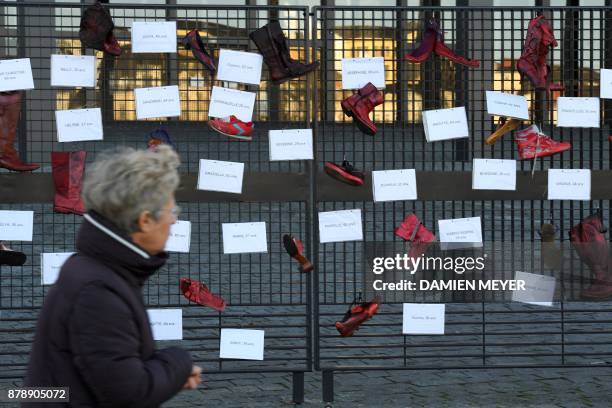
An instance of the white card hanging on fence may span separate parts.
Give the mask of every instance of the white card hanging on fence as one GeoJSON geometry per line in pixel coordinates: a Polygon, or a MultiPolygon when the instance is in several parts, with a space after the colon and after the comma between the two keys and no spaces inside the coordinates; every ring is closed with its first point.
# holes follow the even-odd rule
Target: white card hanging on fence
{"type": "Polygon", "coordinates": [[[58,142],[67,142],[90,141],[103,140],[103,128],[100,108],[93,108],[89,109],[85,109],[65,110],[55,111],[57,133],[58,135],[58,142]]]}
{"type": "Polygon", "coordinates": [[[177,221],[171,225],[167,242],[166,241],[165,251],[172,252],[177,252],[188,253],[190,249],[191,225],[190,221],[177,221]]]}
{"type": "Polygon", "coordinates": [[[426,139],[429,142],[446,140],[469,137],[469,133],[466,114],[465,107],[456,107],[456,108],[422,111],[422,117],[426,139]]]}
{"type": "Polygon", "coordinates": [[[96,57],[85,55],[51,55],[51,86],[56,87],[62,86],[73,87],[95,87],[96,83],[96,57]]]}
{"type": "Polygon", "coordinates": [[[438,225],[440,241],[440,249],[445,250],[482,247],[481,217],[469,217],[463,218],[438,220],[438,225]]]}
{"type": "Polygon", "coordinates": [[[525,96],[495,91],[486,91],[487,109],[488,114],[527,120],[529,119],[528,105],[525,96]]]}
{"type": "Polygon", "coordinates": [[[548,276],[524,272],[516,271],[514,279],[519,283],[518,281],[524,281],[524,290],[516,290],[512,292],[512,301],[520,302],[543,306],[552,306],[555,292],[556,282],[556,278],[553,276],[548,276]]]}
{"type": "Polygon", "coordinates": [[[270,161],[291,160],[313,160],[313,140],[312,129],[288,129],[284,130],[269,130],[270,161]]]}
{"type": "Polygon", "coordinates": [[[371,58],[342,58],[341,62],[342,76],[342,89],[349,90],[353,90],[361,88],[370,82],[379,89],[385,89],[385,66],[383,57],[373,57],[371,58]]]}
{"type": "Polygon", "coordinates": [[[138,120],[144,119],[166,117],[173,117],[180,116],[181,110],[179,92],[178,86],[168,86],[144,88],[136,88],[134,91],[136,102],[136,116],[138,120]]]}
{"type": "Polygon", "coordinates": [[[32,241],[33,231],[33,223],[34,211],[22,211],[0,210],[0,241],[32,241]]]}
{"type": "Polygon", "coordinates": [[[600,98],[605,99],[612,99],[612,69],[606,69],[602,68],[600,71],[600,98]]]}
{"type": "Polygon", "coordinates": [[[247,84],[260,85],[263,59],[262,54],[247,52],[230,50],[226,49],[220,49],[217,74],[217,80],[243,83],[247,84]]]}
{"type": "Polygon", "coordinates": [[[183,324],[182,309],[178,308],[173,308],[171,309],[147,309],[147,311],[154,340],[158,341],[165,340],[183,340],[183,324]]]}
{"type": "Polygon", "coordinates": [[[445,304],[429,304],[403,303],[403,321],[402,334],[409,335],[443,335],[445,332],[445,304]]]}
{"type": "Polygon", "coordinates": [[[241,194],[242,190],[245,163],[200,159],[197,189],[203,190],[241,194]]]}
{"type": "Polygon", "coordinates": [[[548,200],[591,200],[591,169],[548,169],[548,200]]]}
{"type": "Polygon", "coordinates": [[[593,97],[559,97],[557,100],[557,127],[565,127],[600,128],[600,99],[593,97]]]}
{"type": "Polygon", "coordinates": [[[224,254],[249,253],[256,253],[267,252],[266,222],[254,222],[250,223],[246,223],[222,223],[223,247],[224,254]]]}
{"type": "Polygon", "coordinates": [[[230,329],[222,328],[220,338],[220,352],[219,357],[223,359],[263,360],[264,358],[264,342],[265,330],[241,329],[230,329]]]}
{"type": "Polygon", "coordinates": [[[34,89],[34,85],[30,59],[28,58],[23,58],[19,59],[12,59],[0,60],[0,92],[18,90],[23,90],[34,89]]]}
{"type": "Polygon", "coordinates": [[[505,190],[512,191],[516,190],[516,160],[486,159],[473,159],[472,184],[472,189],[477,190],[505,190]]]}
{"type": "Polygon", "coordinates": [[[372,171],[372,180],[374,201],[377,202],[403,200],[417,200],[417,194],[416,174],[414,169],[402,169],[398,170],[394,170],[372,171]]]}
{"type": "Polygon", "coordinates": [[[362,216],[361,209],[354,209],[352,210],[331,211],[325,212],[319,212],[319,232],[320,242],[324,243],[350,241],[359,241],[363,240],[362,221],[362,216]]]}
{"type": "Polygon", "coordinates": [[[41,253],[41,285],[51,285],[56,282],[59,275],[60,270],[65,261],[75,253],[73,252],[64,252],[60,253],[41,253]]]}
{"type": "Polygon", "coordinates": [[[221,87],[213,86],[208,114],[210,117],[223,118],[233,115],[244,122],[250,122],[252,119],[256,93],[243,91],[221,87]]]}
{"type": "Polygon", "coordinates": [[[131,33],[132,53],[177,53],[177,46],[176,21],[154,22],[134,22],[132,24],[131,33]]]}

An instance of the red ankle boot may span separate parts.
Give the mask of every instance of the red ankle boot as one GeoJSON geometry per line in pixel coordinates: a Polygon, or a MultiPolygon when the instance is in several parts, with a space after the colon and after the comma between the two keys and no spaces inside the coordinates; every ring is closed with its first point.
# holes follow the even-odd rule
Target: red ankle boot
{"type": "Polygon", "coordinates": [[[212,294],[206,285],[200,282],[186,278],[180,278],[180,289],[184,296],[188,299],[203,306],[207,306],[219,311],[224,311],[226,304],[225,300],[220,297],[220,296],[212,294]]]}
{"type": "Polygon", "coordinates": [[[41,167],[37,164],[29,164],[21,161],[14,147],[14,143],[17,135],[17,126],[21,109],[22,91],[12,91],[10,92],[0,92],[0,167],[15,171],[32,171],[41,167]]]}
{"type": "Polygon", "coordinates": [[[345,115],[353,118],[355,124],[359,127],[361,131],[369,135],[375,135],[377,131],[375,124],[369,119],[369,113],[377,106],[383,103],[383,96],[372,83],[368,83],[355,94],[345,99],[341,102],[341,106],[345,115]]]}
{"type": "Polygon", "coordinates": [[[361,325],[376,314],[378,310],[380,302],[380,298],[376,297],[370,302],[362,302],[361,299],[358,301],[354,301],[345,314],[342,320],[335,323],[336,328],[342,337],[348,337],[353,335],[354,331],[358,330],[361,325]]]}
{"type": "Polygon", "coordinates": [[[300,264],[299,269],[300,272],[311,272],[314,268],[313,264],[303,255],[303,245],[300,239],[295,238],[290,235],[283,235],[283,244],[285,249],[288,254],[300,264]]]}
{"type": "Polygon", "coordinates": [[[431,243],[435,242],[436,236],[424,226],[415,214],[409,214],[394,231],[395,235],[400,237],[407,241],[411,242],[411,244],[408,256],[412,258],[417,258],[424,254],[431,243]]]}
{"type": "Polygon", "coordinates": [[[535,157],[545,157],[571,149],[571,144],[567,142],[559,142],[555,141],[548,136],[540,132],[537,126],[533,125],[516,133],[515,141],[517,142],[518,152],[521,160],[532,159],[535,157]]]}
{"type": "Polygon", "coordinates": [[[522,53],[517,63],[517,68],[521,76],[521,82],[527,77],[536,89],[556,91],[561,91],[565,88],[560,84],[551,84],[551,71],[550,67],[546,62],[546,58],[550,48],[556,47],[557,43],[552,29],[546,20],[543,15],[534,18],[529,23],[527,35],[522,53]]]}
{"type": "Polygon", "coordinates": [[[54,211],[61,213],[72,213],[81,215],[86,211],[80,196],[81,192],[81,184],[85,165],[86,151],[77,151],[75,152],[51,152],[52,164],[52,174],[55,186],[54,205],[54,211]]]}

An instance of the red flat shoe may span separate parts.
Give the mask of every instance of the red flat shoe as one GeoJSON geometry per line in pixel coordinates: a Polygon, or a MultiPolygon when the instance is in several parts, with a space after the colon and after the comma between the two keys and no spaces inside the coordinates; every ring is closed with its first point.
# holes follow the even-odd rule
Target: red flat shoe
{"type": "Polygon", "coordinates": [[[184,296],[188,299],[203,306],[207,306],[219,311],[224,311],[226,304],[225,300],[220,297],[220,296],[212,294],[206,285],[200,282],[186,278],[180,278],[180,289],[184,296]]]}
{"type": "Polygon", "coordinates": [[[342,320],[335,323],[336,328],[342,337],[347,337],[352,336],[355,331],[366,321],[371,318],[377,313],[380,303],[380,299],[376,297],[370,302],[363,302],[355,300],[348,310],[345,314],[342,320]]]}
{"type": "Polygon", "coordinates": [[[354,168],[347,160],[343,160],[342,164],[338,165],[332,162],[326,162],[324,165],[324,169],[327,174],[332,177],[340,181],[356,186],[361,186],[364,184],[365,174],[362,172],[354,168]]]}

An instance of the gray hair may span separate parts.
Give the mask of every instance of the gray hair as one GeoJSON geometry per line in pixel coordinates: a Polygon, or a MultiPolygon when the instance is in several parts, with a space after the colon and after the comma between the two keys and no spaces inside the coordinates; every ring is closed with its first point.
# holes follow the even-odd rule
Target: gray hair
{"type": "Polygon", "coordinates": [[[156,219],[179,185],[179,175],[177,169],[180,163],[177,153],[170,147],[166,145],[159,145],[155,151],[145,150],[138,150],[126,147],[101,153],[92,164],[88,165],[82,188],[82,198],[86,209],[95,211],[111,221],[124,232],[129,234],[138,231],[138,218],[143,211],[150,211],[156,219]]]}

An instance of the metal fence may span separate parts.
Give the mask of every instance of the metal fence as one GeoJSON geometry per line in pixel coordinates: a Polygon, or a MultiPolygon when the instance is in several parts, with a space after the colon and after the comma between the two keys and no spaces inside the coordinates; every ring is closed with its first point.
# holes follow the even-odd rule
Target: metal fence
{"type": "MultiPolygon", "coordinates": [[[[447,334],[443,336],[402,336],[401,302],[416,300],[403,295],[385,301],[379,313],[351,338],[339,338],[333,324],[364,286],[363,253],[368,242],[398,242],[391,231],[412,211],[432,230],[438,219],[480,215],[483,220],[483,241],[509,277],[517,270],[536,272],[541,265],[530,256],[516,256],[516,249],[535,245],[539,224],[551,220],[560,227],[560,241],[567,241],[567,230],[596,208],[602,208],[606,222],[610,219],[609,164],[609,103],[603,100],[602,129],[555,128],[556,95],[527,91],[531,115],[548,136],[573,143],[571,151],[537,161],[534,179],[523,175],[532,169],[532,161],[517,165],[526,183],[510,193],[472,191],[468,183],[472,158],[515,158],[515,145],[509,136],[490,147],[483,143],[497,120],[486,113],[485,90],[519,91],[519,77],[513,66],[521,52],[528,22],[539,10],[548,17],[560,45],[549,54],[555,79],[564,81],[567,96],[599,96],[599,68],[612,67],[612,8],[489,8],[315,7],[309,16],[307,7],[225,6],[109,5],[124,55],[112,60],[97,51],[98,75],[96,89],[59,89],[50,87],[49,62],[50,54],[93,54],[78,42],[79,21],[84,4],[0,1],[0,58],[29,57],[32,63],[37,88],[26,93],[19,129],[19,153],[43,167],[30,177],[0,171],[0,209],[35,210],[34,241],[11,245],[29,255],[25,267],[3,269],[0,284],[0,379],[17,381],[23,376],[37,315],[47,288],[40,285],[40,253],[72,251],[80,217],[53,213],[51,205],[50,151],[87,149],[90,162],[97,152],[117,145],[144,146],[149,132],[161,125],[172,135],[182,160],[183,184],[177,196],[192,227],[191,252],[173,255],[167,267],[149,281],[144,294],[148,307],[183,307],[185,337],[181,343],[208,372],[282,371],[294,373],[294,401],[303,401],[303,371],[322,370],[324,401],[333,401],[333,372],[343,370],[590,366],[612,366],[609,349],[612,342],[611,304],[561,301],[549,309],[507,302],[447,302],[447,334]],[[179,38],[197,27],[216,57],[220,48],[254,50],[247,34],[272,19],[280,20],[295,58],[321,61],[317,74],[273,86],[265,68],[261,86],[235,85],[212,80],[185,49],[173,54],[130,54],[130,22],[176,20],[179,38]],[[343,114],[338,103],[351,92],[341,90],[340,61],[344,57],[384,56],[386,68],[384,102],[372,115],[379,128],[377,136],[365,136],[343,114]],[[365,171],[410,168],[419,171],[419,202],[372,203],[370,179],[361,189],[341,185],[322,174],[324,161],[340,162],[345,156],[365,171]],[[252,143],[233,143],[208,130],[205,123],[212,84],[257,92],[255,111],[256,134],[252,143]],[[105,141],[62,144],[55,142],[54,110],[88,106],[103,107],[105,141]],[[438,16],[448,44],[460,54],[481,60],[481,68],[469,69],[435,57],[421,65],[408,64],[403,58],[418,42],[425,17],[438,16]],[[598,171],[591,202],[545,201],[543,175],[548,168],[589,168],[598,171]],[[199,158],[245,162],[244,194],[240,196],[194,191],[199,158]],[[181,92],[182,116],[162,121],[135,121],[133,88],[177,84],[181,92]],[[266,356],[263,362],[228,361],[218,359],[219,329],[233,327],[266,329],[266,356]],[[427,144],[422,131],[421,110],[465,105],[471,138],[427,144]],[[361,207],[364,219],[364,242],[318,244],[317,212],[361,207]],[[224,255],[220,246],[221,222],[266,221],[269,246],[267,254],[224,255]],[[269,162],[268,129],[314,128],[315,162],[269,162]],[[178,277],[189,277],[204,281],[230,305],[220,314],[188,303],[178,292],[178,277]],[[283,232],[301,236],[316,267],[314,274],[298,274],[279,242],[283,232]],[[511,243],[510,250],[495,248],[495,242],[511,243]]],[[[570,259],[577,270],[582,270],[575,258],[570,259]]],[[[579,281],[577,290],[589,282],[579,281]]]]}

